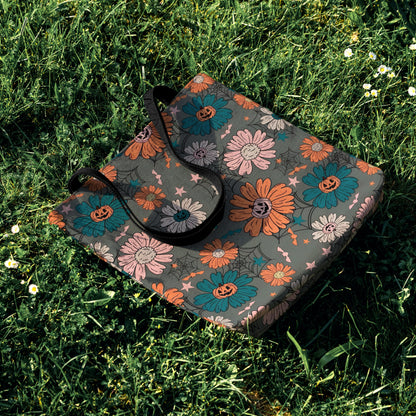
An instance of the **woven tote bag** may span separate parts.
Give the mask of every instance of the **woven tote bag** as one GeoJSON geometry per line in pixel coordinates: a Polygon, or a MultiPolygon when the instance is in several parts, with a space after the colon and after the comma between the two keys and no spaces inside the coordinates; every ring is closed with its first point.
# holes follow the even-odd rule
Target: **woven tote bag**
{"type": "Polygon", "coordinates": [[[383,175],[381,170],[316,138],[244,96],[201,73],[195,76],[179,93],[163,86],[152,88],[143,99],[151,121],[115,158],[99,169],[83,168],[74,173],[69,183],[70,197],[50,213],[49,220],[85,246],[90,248],[104,261],[173,304],[213,323],[259,337],[312,285],[349,242],[376,207],[382,195],[383,175]],[[166,107],[160,111],[157,101],[164,102],[166,107]]]}

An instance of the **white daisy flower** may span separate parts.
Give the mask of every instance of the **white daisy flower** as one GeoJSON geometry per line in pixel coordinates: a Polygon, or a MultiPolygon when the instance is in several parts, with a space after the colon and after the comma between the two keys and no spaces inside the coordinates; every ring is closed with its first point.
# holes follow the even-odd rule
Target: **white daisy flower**
{"type": "Polygon", "coordinates": [[[396,76],[395,72],[391,72],[387,75],[388,77],[389,78],[394,78],[396,76]]]}
{"type": "Polygon", "coordinates": [[[90,243],[90,246],[98,256],[102,258],[108,262],[113,263],[114,261],[114,255],[111,253],[109,253],[110,249],[108,246],[104,245],[100,242],[96,242],[94,245],[90,243]]]}
{"type": "Polygon", "coordinates": [[[372,89],[374,90],[371,90],[371,94],[373,97],[377,97],[378,95],[378,91],[376,89],[372,89]]]}
{"type": "Polygon", "coordinates": [[[349,57],[353,56],[353,53],[351,48],[347,48],[346,50],[345,48],[344,55],[345,57],[349,57]]]}
{"type": "Polygon", "coordinates": [[[411,86],[408,89],[408,94],[411,96],[415,96],[416,94],[416,88],[411,86]]]}
{"type": "Polygon", "coordinates": [[[317,230],[312,235],[315,240],[319,239],[319,242],[331,242],[335,240],[335,238],[341,237],[348,229],[350,224],[349,222],[345,221],[345,216],[341,215],[337,218],[336,213],[330,213],[327,218],[326,215],[320,216],[319,219],[321,221],[316,221],[312,223],[312,227],[317,230]]]}
{"type": "Polygon", "coordinates": [[[15,225],[11,228],[11,232],[14,234],[20,233],[19,232],[20,230],[19,225],[15,225]]]}
{"type": "Polygon", "coordinates": [[[8,260],[4,262],[4,264],[6,268],[10,268],[11,270],[11,268],[15,269],[18,268],[19,264],[18,262],[12,259],[8,259],[8,260]]]}
{"type": "Polygon", "coordinates": [[[371,88],[371,84],[365,83],[364,85],[363,83],[363,87],[365,90],[369,90],[371,88]]]}
{"type": "Polygon", "coordinates": [[[381,64],[378,68],[378,73],[380,74],[384,74],[388,72],[390,70],[386,67],[388,66],[382,65],[381,64]]]}
{"type": "Polygon", "coordinates": [[[370,92],[368,91],[366,91],[364,95],[366,96],[364,97],[370,97],[370,92]]]}
{"type": "Polygon", "coordinates": [[[376,60],[377,56],[374,52],[369,52],[369,58],[373,60],[376,60]]]}
{"type": "Polygon", "coordinates": [[[271,130],[282,130],[291,125],[290,123],[276,115],[271,111],[265,108],[260,108],[260,111],[267,115],[261,117],[261,123],[267,125],[267,127],[271,130]]]}
{"type": "Polygon", "coordinates": [[[33,284],[31,284],[28,289],[30,294],[35,295],[37,294],[39,290],[37,285],[33,284]]]}
{"type": "Polygon", "coordinates": [[[185,198],[181,202],[178,200],[172,202],[172,206],[166,206],[162,208],[162,212],[167,216],[161,219],[161,226],[167,228],[168,232],[178,233],[193,229],[202,223],[206,218],[206,213],[199,210],[203,205],[197,201],[192,203],[192,198],[185,198]]]}
{"type": "Polygon", "coordinates": [[[410,46],[409,44],[409,49],[412,50],[416,50],[416,44],[411,44],[410,46]]]}

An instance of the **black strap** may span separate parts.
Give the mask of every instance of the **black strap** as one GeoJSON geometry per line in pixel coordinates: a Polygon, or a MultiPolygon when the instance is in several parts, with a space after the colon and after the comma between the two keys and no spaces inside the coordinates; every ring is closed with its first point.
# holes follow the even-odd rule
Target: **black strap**
{"type": "Polygon", "coordinates": [[[219,196],[218,202],[213,211],[201,224],[190,230],[180,233],[172,233],[155,230],[150,228],[138,219],[128,205],[126,201],[117,188],[106,176],[96,169],[88,168],[82,168],[78,170],[73,174],[68,183],[68,189],[71,194],[77,191],[82,185],[78,177],[82,175],[90,176],[104,183],[117,198],[125,211],[138,228],[160,241],[179,246],[192,244],[205,238],[222,218],[224,213],[225,201],[223,182],[218,174],[207,168],[194,165],[182,159],[177,156],[169,139],[163,119],[155,100],[158,99],[166,104],[171,103],[177,94],[174,90],[164,86],[157,86],[146,92],[144,96],[144,104],[150,118],[161,137],[171,151],[171,158],[185,166],[190,170],[210,180],[217,189],[219,196]]]}

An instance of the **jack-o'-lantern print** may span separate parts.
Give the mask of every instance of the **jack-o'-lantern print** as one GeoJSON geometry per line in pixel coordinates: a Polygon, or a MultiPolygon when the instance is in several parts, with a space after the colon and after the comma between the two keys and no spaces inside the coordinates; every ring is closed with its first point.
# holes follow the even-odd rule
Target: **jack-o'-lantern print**
{"type": "Polygon", "coordinates": [[[82,216],[75,218],[73,223],[75,228],[80,229],[83,235],[96,237],[101,236],[107,231],[110,232],[114,231],[126,222],[129,218],[127,214],[117,199],[111,195],[104,195],[101,197],[97,195],[93,195],[89,197],[88,203],[84,201],[76,207],[76,211],[82,216]]]}
{"type": "Polygon", "coordinates": [[[350,225],[350,222],[344,220],[347,218],[343,215],[338,216],[334,213],[332,213],[327,216],[323,215],[319,217],[319,221],[314,221],[312,224],[313,229],[316,230],[312,235],[315,240],[318,240],[323,243],[331,242],[340,237],[347,231],[350,225]]]}
{"type": "Polygon", "coordinates": [[[194,298],[195,305],[201,305],[203,310],[215,312],[224,312],[230,308],[237,308],[249,301],[257,294],[257,287],[249,285],[253,279],[244,274],[240,276],[237,270],[233,271],[229,270],[223,276],[220,272],[211,274],[211,280],[205,279],[197,283],[197,288],[204,293],[197,296],[194,298]]]}
{"type": "Polygon", "coordinates": [[[302,178],[304,184],[312,187],[303,191],[303,197],[306,202],[312,201],[313,206],[321,208],[325,208],[329,209],[338,205],[338,201],[344,202],[348,200],[358,186],[358,180],[354,177],[349,176],[351,172],[351,169],[344,166],[338,167],[337,163],[329,163],[326,167],[320,166],[315,167],[313,171],[315,174],[310,173],[302,178]]]}
{"type": "Polygon", "coordinates": [[[182,125],[184,129],[189,130],[189,133],[203,136],[210,134],[212,130],[217,130],[226,124],[226,123],[232,116],[232,112],[229,108],[225,108],[228,102],[222,98],[216,99],[215,95],[207,95],[203,98],[200,96],[194,97],[191,102],[186,103],[182,108],[183,112],[190,116],[183,119],[182,125]]]}

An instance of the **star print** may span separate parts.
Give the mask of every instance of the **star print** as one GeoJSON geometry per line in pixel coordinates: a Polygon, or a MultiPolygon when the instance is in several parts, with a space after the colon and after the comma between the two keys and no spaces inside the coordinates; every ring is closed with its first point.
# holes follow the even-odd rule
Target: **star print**
{"type": "Polygon", "coordinates": [[[176,187],[176,191],[175,195],[178,195],[182,197],[183,192],[184,193],[187,193],[182,186],[181,188],[176,187]]]}
{"type": "Polygon", "coordinates": [[[200,174],[191,174],[192,179],[189,181],[195,181],[193,182],[198,183],[198,179],[199,180],[203,179],[198,175],[200,174]]]}
{"type": "Polygon", "coordinates": [[[306,266],[307,271],[308,270],[311,270],[317,267],[316,266],[315,261],[314,260],[312,263],[306,263],[307,268],[306,266]]]}
{"type": "Polygon", "coordinates": [[[295,178],[289,178],[289,186],[293,186],[296,187],[296,183],[297,184],[301,182],[297,180],[297,177],[293,177],[295,178]]]}
{"type": "Polygon", "coordinates": [[[66,205],[63,205],[62,207],[62,211],[66,214],[67,214],[71,211],[73,211],[73,210],[70,206],[70,204],[66,205]]]}
{"type": "Polygon", "coordinates": [[[191,283],[191,282],[187,283],[182,283],[182,290],[188,292],[189,290],[194,288],[191,283]]]}
{"type": "Polygon", "coordinates": [[[375,184],[375,183],[373,180],[371,183],[370,181],[370,186],[374,186],[375,184]]]}
{"type": "Polygon", "coordinates": [[[277,294],[274,292],[273,292],[269,294],[271,295],[269,296],[275,297],[277,294]]]}
{"type": "Polygon", "coordinates": [[[130,183],[131,186],[134,187],[138,187],[140,184],[138,180],[131,180],[130,183]]]}
{"type": "Polygon", "coordinates": [[[263,257],[254,257],[254,264],[260,266],[263,264],[261,263],[266,263],[266,260],[263,259],[263,257]]]}
{"type": "Polygon", "coordinates": [[[303,242],[305,244],[309,244],[310,241],[308,239],[304,239],[303,242]]]}
{"type": "Polygon", "coordinates": [[[304,222],[305,221],[302,217],[301,215],[297,217],[295,216],[293,216],[294,224],[296,224],[301,225],[303,221],[304,222]]]}
{"type": "Polygon", "coordinates": [[[287,137],[286,133],[278,133],[278,140],[280,140],[284,142],[287,138],[287,137]]]}
{"type": "Polygon", "coordinates": [[[331,247],[327,247],[329,248],[322,248],[323,253],[322,255],[326,256],[330,254],[332,251],[331,252],[331,247]]]}
{"type": "Polygon", "coordinates": [[[172,108],[171,107],[171,112],[174,117],[176,117],[176,115],[179,111],[178,107],[176,106],[172,108]]]}

